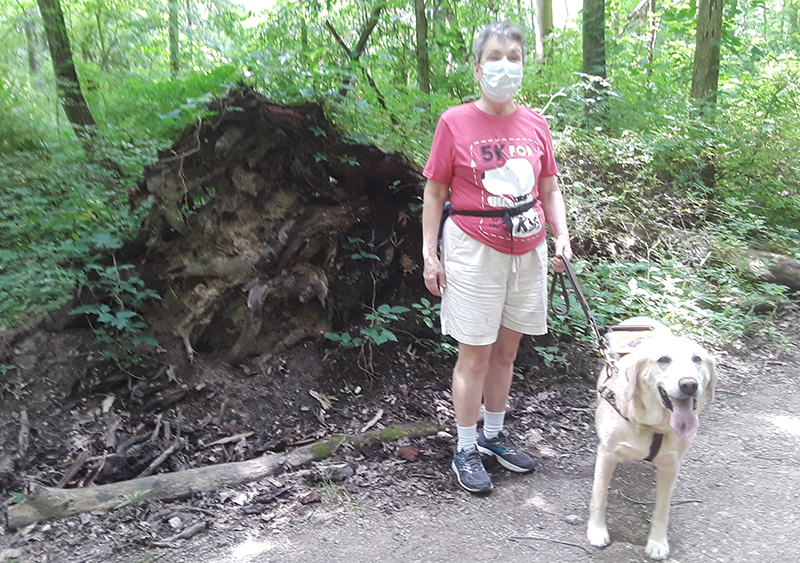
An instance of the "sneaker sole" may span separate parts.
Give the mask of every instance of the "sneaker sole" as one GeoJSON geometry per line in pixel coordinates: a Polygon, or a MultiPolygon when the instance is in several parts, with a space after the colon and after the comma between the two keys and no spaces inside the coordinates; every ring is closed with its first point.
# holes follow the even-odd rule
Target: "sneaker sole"
{"type": "Polygon", "coordinates": [[[472,488],[467,485],[460,480],[459,474],[454,461],[451,462],[451,466],[456,476],[459,486],[466,491],[472,493],[480,494],[484,493],[488,493],[493,489],[493,484],[490,482],[488,488],[481,488],[483,489],[476,488],[472,488]]]}
{"type": "Polygon", "coordinates": [[[526,468],[518,466],[510,462],[489,449],[478,445],[477,448],[480,453],[484,455],[490,456],[494,456],[500,465],[513,472],[524,474],[525,473],[529,473],[535,470],[535,467],[531,468],[526,468]]]}

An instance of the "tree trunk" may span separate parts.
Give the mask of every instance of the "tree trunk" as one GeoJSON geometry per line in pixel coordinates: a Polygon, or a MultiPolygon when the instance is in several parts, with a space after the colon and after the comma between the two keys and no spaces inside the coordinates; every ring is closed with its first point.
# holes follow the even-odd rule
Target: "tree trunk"
{"type": "Polygon", "coordinates": [[[552,0],[536,0],[535,17],[535,50],[536,62],[540,64],[544,64],[548,58],[547,43],[548,36],[552,33],[553,25],[553,21],[552,0]]]}
{"type": "Polygon", "coordinates": [[[186,27],[191,30],[195,27],[194,24],[193,11],[192,0],[186,0],[185,3],[186,27]]]}
{"type": "Polygon", "coordinates": [[[789,2],[784,5],[787,13],[788,23],[787,35],[786,39],[790,40],[794,36],[800,34],[800,3],[794,2],[789,2]]]}
{"type": "MultiPolygon", "coordinates": [[[[329,20],[325,19],[325,25],[329,30],[348,57],[353,62],[359,62],[361,56],[364,52],[369,38],[374,29],[378,24],[381,11],[382,11],[386,4],[380,1],[373,10],[360,34],[359,39],[355,47],[351,50],[350,48],[329,20]]],[[[368,82],[375,92],[380,106],[388,113],[388,107],[382,94],[377,85],[368,71],[364,66],[360,67],[368,82]]],[[[348,88],[343,88],[340,92],[342,96],[346,96],[348,92],[348,88]]],[[[396,117],[390,114],[390,117],[393,124],[397,123],[396,117]]],[[[346,79],[343,85],[348,85],[350,80],[346,79]]]]}
{"type": "Polygon", "coordinates": [[[583,11],[583,72],[585,76],[586,84],[585,100],[587,117],[593,119],[602,116],[602,102],[605,96],[606,84],[605,22],[605,0],[585,0],[583,11]]]}
{"type": "Polygon", "coordinates": [[[180,69],[179,44],[179,29],[180,7],[179,0],[169,0],[168,6],[169,10],[169,53],[171,74],[173,78],[177,77],[180,69]]]}
{"type": "Polygon", "coordinates": [[[426,94],[430,94],[430,67],[428,45],[428,22],[425,10],[425,0],[415,0],[416,32],[417,83],[420,91],[426,94]]]}
{"type": "Polygon", "coordinates": [[[110,54],[106,44],[105,33],[105,20],[103,12],[104,5],[99,3],[96,7],[95,16],[98,40],[100,49],[100,61],[99,65],[103,71],[108,72],[109,58],[110,54]]]}
{"type": "Polygon", "coordinates": [[[691,91],[691,97],[702,105],[714,106],[716,104],[720,61],[720,44],[723,14],[723,0],[700,0],[698,10],[697,30],[691,91]]]}
{"type": "Polygon", "coordinates": [[[60,4],[60,0],[37,0],[43,20],[54,70],[58,94],[67,117],[78,137],[85,140],[94,137],[96,133],[96,124],[83,94],[78,77],[74,62],[72,49],[70,43],[62,10],[60,4]]]}
{"type": "Polygon", "coordinates": [[[656,0],[649,0],[649,15],[648,19],[649,27],[649,35],[647,49],[647,76],[652,77],[652,66],[654,59],[654,55],[656,43],[661,22],[661,15],[656,13],[657,5],[656,0]]]}
{"type": "Polygon", "coordinates": [[[359,39],[353,51],[353,60],[358,60],[365,51],[368,40],[378,23],[382,11],[386,6],[385,2],[379,2],[374,8],[360,34],[359,39]]]}
{"type": "Polygon", "coordinates": [[[584,2],[583,17],[583,73],[605,79],[606,75],[605,30],[605,0],[587,0],[584,2]]]}
{"type": "Polygon", "coordinates": [[[27,46],[27,55],[29,71],[32,75],[36,75],[39,71],[38,48],[38,44],[36,36],[35,26],[29,11],[25,17],[24,24],[27,46]]]}

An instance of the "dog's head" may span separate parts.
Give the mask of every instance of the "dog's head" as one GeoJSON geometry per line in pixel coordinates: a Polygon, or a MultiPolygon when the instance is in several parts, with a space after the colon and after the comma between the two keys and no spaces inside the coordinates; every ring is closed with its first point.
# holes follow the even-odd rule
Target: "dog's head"
{"type": "Polygon", "coordinates": [[[627,398],[632,401],[638,394],[643,395],[651,394],[650,401],[644,400],[645,404],[660,406],[670,411],[670,426],[680,438],[689,438],[695,433],[699,425],[697,413],[706,401],[713,399],[716,376],[715,361],[712,355],[701,346],[688,338],[671,335],[655,339],[636,352],[625,373],[628,381],[627,398]],[[653,395],[659,399],[653,401],[653,395]]]}

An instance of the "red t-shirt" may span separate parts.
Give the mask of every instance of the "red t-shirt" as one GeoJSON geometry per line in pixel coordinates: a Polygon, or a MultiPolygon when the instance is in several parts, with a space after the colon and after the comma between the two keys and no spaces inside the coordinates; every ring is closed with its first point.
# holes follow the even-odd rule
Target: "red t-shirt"
{"type": "Polygon", "coordinates": [[[497,210],[522,206],[536,199],[536,206],[513,218],[513,238],[502,217],[476,217],[456,214],[451,217],[460,228],[470,236],[503,253],[518,255],[533,250],[545,237],[545,216],[538,198],[539,179],[555,175],[558,171],[553,152],[551,133],[544,117],[530,109],[518,106],[512,114],[499,116],[485,113],[473,103],[467,103],[449,109],[442,114],[436,129],[429,158],[423,173],[426,178],[450,186],[450,201],[454,210],[497,210]]]}

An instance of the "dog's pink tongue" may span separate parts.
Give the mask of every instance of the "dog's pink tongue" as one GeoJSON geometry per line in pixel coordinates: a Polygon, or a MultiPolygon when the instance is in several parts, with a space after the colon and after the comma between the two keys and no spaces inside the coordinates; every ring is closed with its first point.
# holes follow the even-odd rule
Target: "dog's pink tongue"
{"type": "Polygon", "coordinates": [[[672,398],[673,410],[670,420],[670,424],[677,436],[684,439],[692,436],[697,430],[699,426],[699,422],[697,417],[694,412],[693,405],[694,401],[692,398],[680,399],[672,398]]]}

